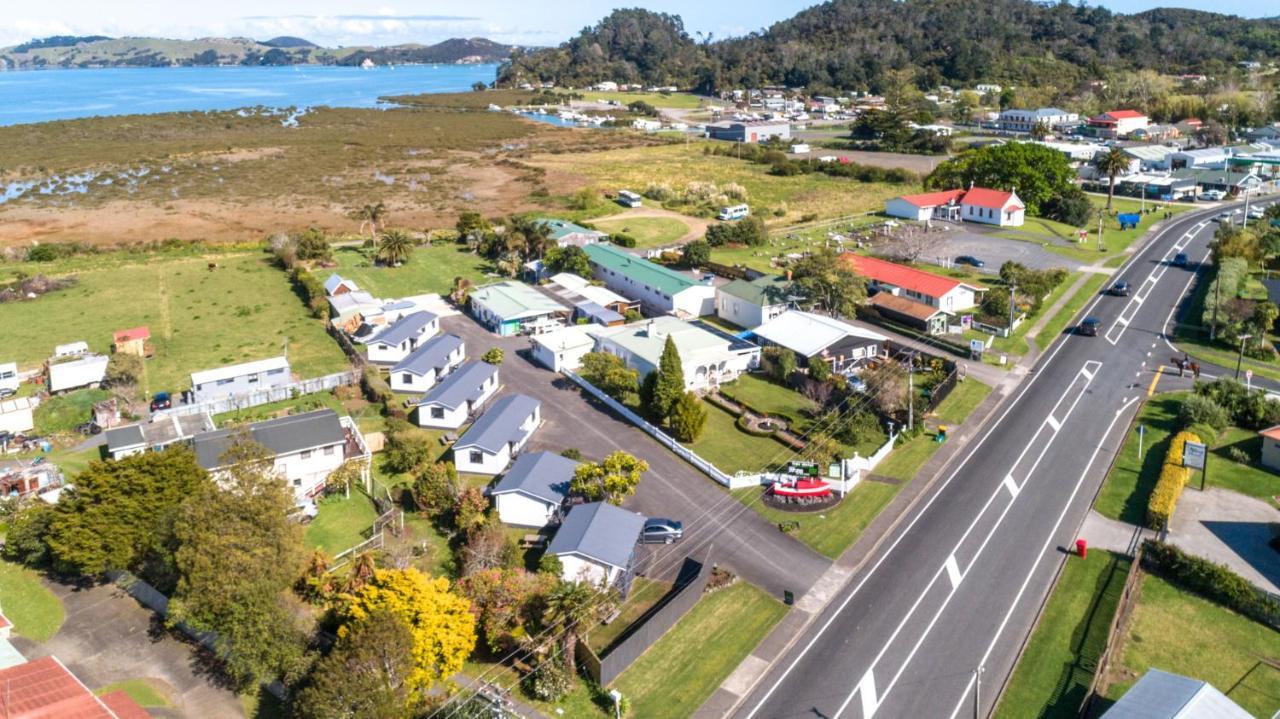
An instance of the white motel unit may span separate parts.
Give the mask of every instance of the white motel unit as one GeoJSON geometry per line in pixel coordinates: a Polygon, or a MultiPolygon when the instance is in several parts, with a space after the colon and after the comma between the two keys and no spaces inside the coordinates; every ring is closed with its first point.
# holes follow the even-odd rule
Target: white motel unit
{"type": "Polygon", "coordinates": [[[487,401],[499,389],[499,376],[498,367],[481,361],[472,360],[463,364],[447,376],[417,402],[415,416],[419,426],[446,429],[457,429],[467,421],[470,415],[487,401]]]}
{"type": "Polygon", "coordinates": [[[465,344],[461,337],[451,334],[444,334],[429,339],[392,368],[389,375],[389,385],[393,391],[420,393],[428,391],[445,376],[465,360],[465,344]]]}
{"type": "Polygon", "coordinates": [[[542,528],[554,520],[568,496],[569,486],[579,463],[555,453],[543,451],[521,454],[490,492],[500,520],[507,525],[542,528]]]}
{"type": "Polygon", "coordinates": [[[424,342],[435,335],[439,330],[439,321],[435,314],[423,310],[402,317],[388,326],[366,343],[366,347],[369,361],[382,364],[394,364],[403,360],[424,342]]]}
{"type": "Polygon", "coordinates": [[[506,395],[496,401],[462,436],[453,446],[454,465],[459,472],[493,475],[503,472],[541,423],[540,401],[522,394],[506,395]]]}

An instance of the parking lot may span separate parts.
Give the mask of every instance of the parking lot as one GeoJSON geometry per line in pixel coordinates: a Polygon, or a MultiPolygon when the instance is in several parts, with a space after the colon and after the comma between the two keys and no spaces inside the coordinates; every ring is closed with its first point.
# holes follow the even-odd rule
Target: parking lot
{"type": "Polygon", "coordinates": [[[993,274],[998,273],[1000,265],[1011,260],[1033,269],[1064,268],[1072,272],[1084,266],[1082,262],[1047,250],[1033,242],[1008,239],[985,233],[956,224],[936,223],[935,227],[947,228],[932,235],[938,238],[935,243],[936,250],[921,257],[922,261],[942,265],[958,256],[969,255],[981,260],[986,264],[980,271],[993,274]]]}

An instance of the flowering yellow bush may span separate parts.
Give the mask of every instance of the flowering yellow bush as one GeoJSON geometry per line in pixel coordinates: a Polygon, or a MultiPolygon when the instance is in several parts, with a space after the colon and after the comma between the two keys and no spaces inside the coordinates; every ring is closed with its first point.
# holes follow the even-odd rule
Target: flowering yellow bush
{"type": "Polygon", "coordinates": [[[1183,488],[1190,477],[1190,470],[1182,465],[1182,458],[1184,446],[1188,441],[1197,443],[1201,441],[1197,435],[1188,431],[1181,431],[1171,441],[1157,483],[1149,499],[1147,513],[1147,523],[1150,528],[1158,530],[1167,525],[1171,518],[1183,488]]]}

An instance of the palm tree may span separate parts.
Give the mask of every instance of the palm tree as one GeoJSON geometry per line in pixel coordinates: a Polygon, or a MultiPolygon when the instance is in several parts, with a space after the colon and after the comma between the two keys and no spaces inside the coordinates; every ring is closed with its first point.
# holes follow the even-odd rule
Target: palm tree
{"type": "Polygon", "coordinates": [[[549,224],[525,217],[513,219],[511,236],[508,240],[508,248],[514,251],[519,251],[526,261],[541,258],[550,244],[550,238],[551,228],[549,224]]]}
{"type": "Polygon", "coordinates": [[[1120,147],[1112,147],[1107,152],[1097,155],[1094,159],[1093,164],[1099,173],[1108,177],[1109,181],[1108,190],[1108,198],[1106,208],[1109,212],[1112,208],[1115,184],[1115,180],[1117,176],[1128,171],[1131,166],[1131,159],[1120,147]]]}
{"type": "Polygon", "coordinates": [[[372,551],[364,551],[355,555],[352,559],[352,565],[349,573],[343,583],[342,592],[348,594],[354,594],[370,582],[378,568],[372,551]]]}
{"type": "Polygon", "coordinates": [[[582,632],[590,628],[596,618],[603,614],[601,595],[592,589],[590,585],[584,582],[561,581],[547,596],[544,620],[550,625],[559,625],[565,668],[571,675],[576,669],[575,659],[576,645],[582,632]]]}
{"type": "Polygon", "coordinates": [[[408,258],[413,248],[414,242],[412,237],[407,232],[397,229],[383,231],[380,237],[376,249],[376,257],[386,264],[394,267],[403,264],[408,258]]]}
{"type": "Polygon", "coordinates": [[[378,227],[386,217],[387,209],[384,203],[380,201],[375,204],[366,204],[357,209],[352,212],[353,218],[362,220],[359,230],[362,234],[366,226],[370,228],[371,238],[376,238],[378,227]]]}

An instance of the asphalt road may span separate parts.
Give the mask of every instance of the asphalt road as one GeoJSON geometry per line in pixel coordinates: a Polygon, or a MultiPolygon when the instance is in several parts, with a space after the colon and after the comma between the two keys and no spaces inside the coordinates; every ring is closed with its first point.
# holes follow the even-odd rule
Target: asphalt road
{"type": "Polygon", "coordinates": [[[1182,250],[1198,261],[1205,256],[1214,228],[1211,212],[1185,215],[1172,221],[1116,274],[1135,288],[1131,298],[1098,296],[1086,311],[1103,321],[1099,337],[1067,336],[1033,368],[1017,393],[1000,406],[984,434],[964,452],[870,560],[742,701],[734,716],[742,718],[965,717],[975,714],[975,677],[981,667],[979,715],[987,716],[1056,572],[1071,545],[1139,402],[1152,383],[1154,368],[1170,358],[1161,331],[1194,276],[1194,269],[1174,268],[1169,261],[1182,250]]]}

